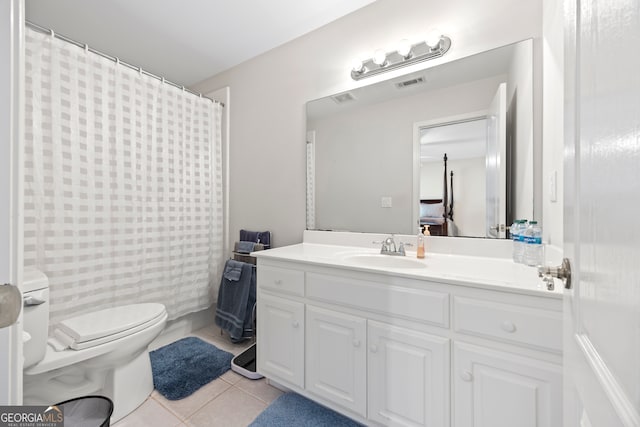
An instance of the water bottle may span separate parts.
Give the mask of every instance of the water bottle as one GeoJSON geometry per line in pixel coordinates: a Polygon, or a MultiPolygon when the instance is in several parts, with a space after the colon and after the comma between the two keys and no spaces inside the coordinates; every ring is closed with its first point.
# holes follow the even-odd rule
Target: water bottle
{"type": "Polygon", "coordinates": [[[515,220],[509,229],[510,231],[510,235],[512,242],[512,253],[513,261],[516,262],[516,245],[517,233],[517,229],[519,226],[519,220],[515,220]]]}
{"type": "Polygon", "coordinates": [[[530,221],[529,225],[524,233],[524,264],[531,266],[543,265],[543,256],[542,233],[542,229],[538,226],[537,221],[530,221]]]}
{"type": "Polygon", "coordinates": [[[517,263],[523,263],[524,251],[524,232],[527,227],[527,219],[521,219],[515,221],[511,232],[513,241],[513,261],[517,263]]]}

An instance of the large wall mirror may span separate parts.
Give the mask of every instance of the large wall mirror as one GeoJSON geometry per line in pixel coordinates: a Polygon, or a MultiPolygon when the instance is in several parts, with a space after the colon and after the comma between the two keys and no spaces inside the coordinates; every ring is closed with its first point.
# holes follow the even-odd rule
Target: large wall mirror
{"type": "Polygon", "coordinates": [[[428,224],[434,235],[494,238],[506,238],[505,227],[517,218],[533,218],[533,96],[533,48],[531,39],[520,42],[477,54],[410,74],[313,101],[307,103],[307,227],[311,229],[385,233],[415,234],[421,224],[428,224]]]}

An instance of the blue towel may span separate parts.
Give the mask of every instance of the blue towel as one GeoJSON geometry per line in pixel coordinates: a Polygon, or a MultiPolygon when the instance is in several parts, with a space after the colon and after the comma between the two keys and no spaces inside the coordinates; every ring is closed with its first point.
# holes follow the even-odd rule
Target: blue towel
{"type": "Polygon", "coordinates": [[[248,254],[254,250],[256,244],[255,242],[247,241],[239,241],[237,247],[237,252],[240,253],[244,254],[248,254]]]}
{"type": "MultiPolygon", "coordinates": [[[[256,280],[255,271],[252,265],[250,264],[232,260],[228,260],[225,266],[225,272],[230,264],[241,264],[241,273],[238,280],[231,280],[223,274],[219,288],[215,322],[219,327],[228,332],[230,337],[233,342],[239,342],[251,337],[253,332],[252,317],[252,312],[256,299],[256,280]]],[[[231,269],[233,272],[230,277],[235,277],[235,270],[231,269]]]]}
{"type": "Polygon", "coordinates": [[[240,232],[240,241],[247,241],[264,244],[266,249],[270,247],[270,231],[258,232],[241,229],[240,232]]]}
{"type": "Polygon", "coordinates": [[[230,281],[239,281],[241,277],[242,272],[242,268],[245,263],[237,261],[231,259],[226,262],[223,275],[224,278],[230,281]]]}

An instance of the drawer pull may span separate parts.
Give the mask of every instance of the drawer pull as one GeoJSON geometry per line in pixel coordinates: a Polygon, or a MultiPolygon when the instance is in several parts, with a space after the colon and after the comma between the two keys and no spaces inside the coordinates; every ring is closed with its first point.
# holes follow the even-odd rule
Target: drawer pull
{"type": "Polygon", "coordinates": [[[505,321],[501,323],[501,327],[505,332],[512,333],[516,331],[516,326],[513,322],[509,321],[505,321]]]}
{"type": "Polygon", "coordinates": [[[296,320],[292,322],[292,327],[294,328],[298,328],[299,326],[299,322],[296,320]]]}
{"type": "Polygon", "coordinates": [[[360,347],[361,343],[360,340],[356,339],[354,339],[353,342],[353,346],[356,347],[360,347]]]}
{"type": "Polygon", "coordinates": [[[377,353],[378,349],[377,345],[372,345],[370,348],[371,353],[377,353]]]}
{"type": "Polygon", "coordinates": [[[460,373],[460,377],[463,381],[467,382],[471,382],[473,380],[473,376],[471,372],[465,370],[460,373]]]}

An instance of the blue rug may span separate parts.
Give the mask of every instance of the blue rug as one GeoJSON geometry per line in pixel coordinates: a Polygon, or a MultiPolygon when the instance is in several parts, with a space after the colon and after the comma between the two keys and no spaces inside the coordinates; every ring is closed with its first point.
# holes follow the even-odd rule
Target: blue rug
{"type": "Polygon", "coordinates": [[[177,400],[185,398],[200,388],[229,370],[233,355],[195,337],[187,337],[153,351],[149,353],[151,362],[154,386],[163,396],[170,400],[177,400]]]}
{"type": "Polygon", "coordinates": [[[279,397],[264,410],[253,422],[249,427],[272,427],[293,426],[316,427],[350,427],[360,426],[362,425],[342,415],[301,396],[295,393],[286,393],[279,397]]]}

